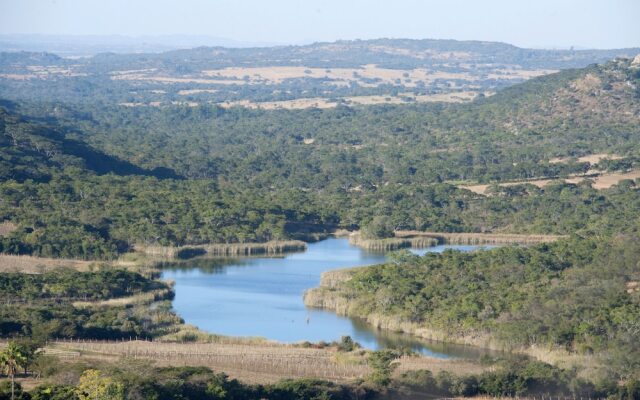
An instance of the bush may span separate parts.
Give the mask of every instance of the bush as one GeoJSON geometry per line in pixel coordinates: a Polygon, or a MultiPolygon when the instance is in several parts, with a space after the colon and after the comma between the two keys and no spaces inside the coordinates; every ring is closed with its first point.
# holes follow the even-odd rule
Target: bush
{"type": "Polygon", "coordinates": [[[353,341],[353,339],[349,336],[342,336],[341,340],[338,344],[338,351],[346,352],[350,352],[354,350],[357,347],[359,347],[359,345],[353,341]]]}

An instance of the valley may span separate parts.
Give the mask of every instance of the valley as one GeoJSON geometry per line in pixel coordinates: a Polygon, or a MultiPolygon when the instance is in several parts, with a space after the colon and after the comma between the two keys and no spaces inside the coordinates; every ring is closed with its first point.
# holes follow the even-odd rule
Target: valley
{"type": "Polygon", "coordinates": [[[75,391],[85,380],[98,379],[139,399],[147,393],[177,393],[173,381],[208,398],[295,398],[363,398],[405,396],[564,396],[626,399],[640,380],[638,238],[640,227],[640,50],[535,50],[495,42],[381,39],[260,48],[196,48],[154,53],[103,53],[74,59],[37,51],[0,53],[0,336],[4,350],[25,353],[20,381],[31,391],[75,391]]]}

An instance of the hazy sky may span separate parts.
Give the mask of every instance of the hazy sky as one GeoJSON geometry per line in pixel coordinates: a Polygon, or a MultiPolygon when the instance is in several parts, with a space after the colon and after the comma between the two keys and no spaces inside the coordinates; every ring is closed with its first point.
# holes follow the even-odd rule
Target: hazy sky
{"type": "Polygon", "coordinates": [[[441,38],[503,41],[525,47],[560,47],[575,46],[597,48],[640,47],[640,0],[365,0],[96,0],[0,0],[0,34],[32,33],[86,35],[103,35],[118,34],[131,36],[176,34],[205,35],[251,42],[298,43],[344,39],[391,37],[396,38],[441,38]]]}

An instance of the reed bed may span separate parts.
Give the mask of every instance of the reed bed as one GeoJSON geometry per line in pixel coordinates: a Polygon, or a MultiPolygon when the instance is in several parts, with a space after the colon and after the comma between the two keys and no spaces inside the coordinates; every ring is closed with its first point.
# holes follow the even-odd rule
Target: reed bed
{"type": "Polygon", "coordinates": [[[420,236],[422,237],[407,237],[399,238],[401,237],[380,239],[363,239],[359,233],[356,233],[349,236],[349,243],[362,248],[373,251],[392,251],[407,248],[422,248],[435,246],[439,243],[437,238],[420,236]]]}
{"type": "Polygon", "coordinates": [[[94,301],[77,301],[73,303],[73,306],[77,308],[86,308],[100,306],[124,306],[148,304],[155,301],[171,299],[174,293],[172,288],[167,288],[163,289],[160,289],[144,292],[134,295],[125,297],[111,298],[106,300],[94,301]]]}
{"type": "Polygon", "coordinates": [[[272,241],[261,243],[239,243],[217,244],[211,244],[187,246],[144,246],[140,245],[136,246],[136,250],[145,254],[160,257],[172,259],[175,258],[188,258],[192,256],[208,254],[214,256],[247,256],[263,254],[281,254],[289,252],[304,251],[307,245],[304,241],[292,240],[290,241],[272,241]]]}
{"type": "Polygon", "coordinates": [[[289,252],[304,251],[308,247],[304,241],[273,241],[262,243],[225,244],[214,244],[203,247],[208,254],[219,256],[247,256],[259,254],[280,254],[289,252]]]}
{"type": "Polygon", "coordinates": [[[437,239],[440,243],[447,244],[482,245],[483,244],[532,244],[553,242],[560,239],[568,237],[565,235],[549,235],[527,234],[512,234],[490,233],[454,233],[432,232],[408,231],[397,231],[396,236],[400,238],[408,238],[425,237],[437,239]]]}

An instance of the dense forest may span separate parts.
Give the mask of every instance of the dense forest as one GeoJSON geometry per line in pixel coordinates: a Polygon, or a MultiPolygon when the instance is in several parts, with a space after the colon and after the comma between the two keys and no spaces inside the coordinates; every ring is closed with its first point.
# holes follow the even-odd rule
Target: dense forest
{"type": "Polygon", "coordinates": [[[0,239],[2,252],[93,259],[110,259],[138,244],[182,245],[212,243],[260,242],[290,238],[307,239],[323,236],[337,228],[358,229],[383,216],[393,228],[456,232],[496,231],[530,233],[613,232],[612,223],[631,223],[638,210],[636,181],[629,181],[607,190],[594,190],[588,181],[578,184],[555,184],[542,188],[529,185],[494,187],[492,196],[480,196],[457,186],[461,183],[490,183],[539,177],[564,177],[598,171],[624,171],[637,168],[640,161],[638,113],[640,69],[629,60],[619,60],[604,65],[560,72],[505,89],[495,96],[464,105],[406,105],[279,111],[224,109],[214,106],[131,109],[126,107],[4,101],[0,112],[1,218],[16,227],[0,239]],[[600,163],[579,161],[576,157],[597,153],[616,154],[619,159],[604,159],[600,163]],[[566,162],[551,162],[553,157],[567,157],[566,162]],[[598,112],[583,111],[597,105],[598,112]]]}

